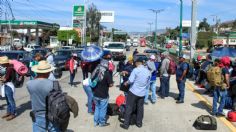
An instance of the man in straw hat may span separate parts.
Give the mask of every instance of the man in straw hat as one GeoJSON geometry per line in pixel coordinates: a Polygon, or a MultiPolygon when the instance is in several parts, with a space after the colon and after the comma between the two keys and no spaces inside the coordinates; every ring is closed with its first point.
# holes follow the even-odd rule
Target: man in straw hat
{"type": "Polygon", "coordinates": [[[3,84],[2,89],[2,96],[5,97],[6,97],[7,105],[7,112],[3,117],[2,115],[2,119],[7,119],[5,120],[9,121],[15,118],[16,116],[16,107],[14,97],[14,86],[12,82],[13,81],[15,76],[14,73],[15,72],[12,65],[9,64],[9,60],[8,57],[4,56],[5,57],[0,57],[0,65],[7,70],[5,70],[5,75],[2,75],[0,79],[0,80],[3,84]]]}
{"type": "MultiPolygon", "coordinates": [[[[46,110],[46,98],[49,93],[53,88],[53,81],[49,80],[48,78],[50,74],[55,68],[50,64],[46,61],[43,60],[38,63],[38,65],[33,66],[32,69],[33,72],[37,73],[37,76],[35,80],[30,80],[27,84],[27,88],[30,95],[31,100],[32,110],[34,114],[35,120],[33,120],[33,132],[44,131],[46,131],[46,116],[45,118],[46,110]]],[[[57,132],[59,131],[58,127],[54,124],[50,122],[48,122],[48,128],[50,132],[57,132]]]]}

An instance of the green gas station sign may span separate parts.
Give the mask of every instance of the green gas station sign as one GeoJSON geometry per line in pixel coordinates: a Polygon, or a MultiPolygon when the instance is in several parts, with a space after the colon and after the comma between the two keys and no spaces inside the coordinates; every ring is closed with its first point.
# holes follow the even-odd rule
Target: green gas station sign
{"type": "Polygon", "coordinates": [[[85,12],[85,8],[84,5],[76,5],[74,6],[73,7],[73,15],[74,17],[79,16],[84,16],[85,12]]]}

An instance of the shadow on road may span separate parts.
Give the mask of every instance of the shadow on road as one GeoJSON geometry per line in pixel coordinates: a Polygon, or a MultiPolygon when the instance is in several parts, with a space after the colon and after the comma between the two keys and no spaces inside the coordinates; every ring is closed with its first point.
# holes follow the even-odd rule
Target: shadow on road
{"type": "Polygon", "coordinates": [[[67,129],[66,132],[75,132],[73,130],[69,129],[67,129]]]}
{"type": "Polygon", "coordinates": [[[200,101],[197,103],[190,104],[193,106],[197,108],[199,108],[205,110],[210,113],[212,111],[208,108],[211,108],[211,106],[206,106],[209,105],[204,102],[204,101],[200,101]]]}
{"type": "Polygon", "coordinates": [[[20,115],[27,110],[30,110],[31,108],[31,102],[29,101],[25,103],[20,105],[20,106],[17,107],[17,115],[19,116],[20,115]]]}
{"type": "Polygon", "coordinates": [[[169,96],[173,98],[174,99],[176,99],[179,95],[179,94],[171,92],[169,92],[169,96]]]}

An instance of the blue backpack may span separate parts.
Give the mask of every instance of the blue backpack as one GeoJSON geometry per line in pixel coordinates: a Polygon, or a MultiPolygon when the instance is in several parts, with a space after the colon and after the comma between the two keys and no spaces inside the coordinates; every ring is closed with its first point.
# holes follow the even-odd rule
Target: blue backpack
{"type": "Polygon", "coordinates": [[[187,75],[186,73],[186,78],[191,79],[193,77],[193,73],[194,71],[192,66],[188,63],[186,63],[188,66],[187,75]]]}

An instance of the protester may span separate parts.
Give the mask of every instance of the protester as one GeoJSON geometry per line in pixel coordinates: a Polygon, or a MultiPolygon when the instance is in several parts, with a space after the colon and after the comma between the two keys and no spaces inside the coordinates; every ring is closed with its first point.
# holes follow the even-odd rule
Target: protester
{"type": "Polygon", "coordinates": [[[170,63],[169,54],[168,52],[164,52],[162,55],[163,58],[161,63],[160,74],[160,81],[161,85],[160,88],[161,86],[160,90],[161,88],[160,95],[163,100],[164,98],[169,96],[169,87],[170,75],[168,73],[169,65],[170,63]]]}
{"type": "Polygon", "coordinates": [[[83,76],[83,80],[86,80],[84,79],[88,78],[88,70],[89,66],[88,62],[82,61],[81,62],[81,67],[83,76]]]}
{"type": "Polygon", "coordinates": [[[94,100],[95,104],[94,121],[94,126],[98,126],[99,125],[101,127],[108,126],[109,124],[106,120],[106,116],[109,99],[109,87],[112,87],[113,85],[112,78],[109,72],[108,67],[108,61],[106,60],[101,60],[100,64],[97,66],[92,74],[91,79],[93,80],[97,79],[97,84],[94,89],[94,100]]]}
{"type": "Polygon", "coordinates": [[[5,73],[4,75],[0,77],[0,80],[2,83],[3,84],[1,88],[2,93],[2,97],[6,97],[7,107],[7,113],[1,117],[4,119],[6,118],[7,121],[9,121],[15,118],[16,116],[16,106],[14,96],[14,92],[15,88],[12,81],[14,80],[15,74],[14,74],[15,72],[13,68],[13,65],[9,64],[9,60],[8,57],[5,56],[1,57],[0,58],[0,65],[5,69],[5,73]]]}
{"type": "MultiPolygon", "coordinates": [[[[53,66],[55,66],[54,57],[54,56],[51,49],[50,49],[48,53],[46,54],[46,58],[47,62],[53,66]]],[[[56,79],[53,73],[53,71],[52,71],[49,76],[49,79],[53,81],[57,80],[56,79]]]]}
{"type": "MultiPolygon", "coordinates": [[[[35,80],[30,80],[27,84],[27,88],[30,95],[31,102],[32,108],[34,115],[31,115],[34,117],[33,122],[33,132],[42,132],[46,131],[47,127],[46,129],[46,98],[49,93],[53,88],[53,81],[52,81],[48,79],[49,75],[55,68],[50,64],[46,61],[40,61],[39,64],[32,67],[32,71],[37,73],[37,76],[35,80]]],[[[56,124],[51,123],[53,122],[48,121],[48,131],[53,132],[59,132],[59,129],[56,124]]]]}
{"type": "MultiPolygon", "coordinates": [[[[197,60],[194,59],[193,63],[194,67],[193,79],[196,81],[197,81],[198,77],[200,71],[201,63],[203,57],[199,55],[197,58],[197,60]]],[[[197,82],[197,84],[201,84],[199,83],[197,82]]]]}
{"type": "MultiPolygon", "coordinates": [[[[34,61],[33,59],[30,63],[30,68],[31,68],[36,65],[38,65],[38,62],[42,59],[42,55],[40,53],[36,53],[34,57],[34,61]]],[[[37,75],[36,73],[31,71],[31,77],[30,78],[31,80],[35,78],[37,75]]]]}
{"type": "Polygon", "coordinates": [[[156,88],[156,83],[157,73],[158,65],[156,61],[156,58],[153,54],[152,56],[151,54],[150,59],[147,63],[147,66],[150,71],[152,75],[151,76],[150,84],[147,88],[144,102],[146,104],[148,104],[149,90],[151,88],[152,95],[151,97],[151,101],[154,105],[157,99],[156,88]]]}
{"type": "Polygon", "coordinates": [[[188,64],[185,61],[185,55],[181,55],[179,58],[179,63],[177,67],[176,73],[176,77],[177,85],[179,92],[179,96],[175,99],[177,100],[176,102],[177,104],[184,103],[185,89],[186,76],[188,68],[188,64]]]}
{"type": "Polygon", "coordinates": [[[137,47],[133,53],[133,57],[134,56],[139,53],[137,49],[137,47]]]}
{"type": "Polygon", "coordinates": [[[132,72],[130,76],[128,82],[127,80],[126,85],[131,85],[131,86],[128,93],[126,104],[126,108],[125,112],[124,123],[119,126],[125,129],[128,129],[130,124],[131,114],[133,113],[134,107],[136,107],[137,113],[136,122],[136,126],[140,128],[142,127],[142,123],[144,112],[144,100],[147,86],[150,85],[150,81],[151,75],[150,71],[146,68],[145,68],[143,64],[143,60],[140,58],[138,58],[135,63],[136,67],[132,72]]]}
{"type": "Polygon", "coordinates": [[[77,54],[72,54],[72,56],[69,62],[69,66],[70,76],[70,85],[73,86],[73,85],[76,86],[76,84],[74,84],[74,78],[77,71],[78,62],[77,61],[77,54]]]}
{"type": "MultiPolygon", "coordinates": [[[[122,70],[121,74],[122,76],[122,84],[123,82],[122,87],[124,83],[128,81],[129,78],[131,73],[135,67],[134,68],[133,62],[133,58],[134,57],[130,56],[129,55],[128,60],[126,64],[122,70]]],[[[124,91],[125,96],[127,97],[127,94],[129,93],[125,92],[129,90],[129,86],[128,89],[124,91]]]]}
{"type": "Polygon", "coordinates": [[[225,101],[227,94],[227,90],[229,87],[230,86],[229,81],[229,73],[228,69],[230,64],[230,62],[229,58],[225,57],[224,57],[222,58],[220,59],[222,60],[216,59],[215,62],[215,67],[219,67],[221,69],[223,77],[222,80],[223,78],[223,84],[220,86],[214,86],[213,99],[212,115],[217,116],[224,116],[223,111],[223,109],[225,105],[225,101]],[[218,108],[218,111],[217,108],[217,103],[219,100],[220,97],[220,104],[218,108]]]}
{"type": "Polygon", "coordinates": [[[115,66],[112,60],[112,58],[111,54],[106,54],[103,58],[108,61],[108,70],[110,74],[111,78],[112,76],[112,82],[113,80],[113,71],[115,70],[115,66]]]}

